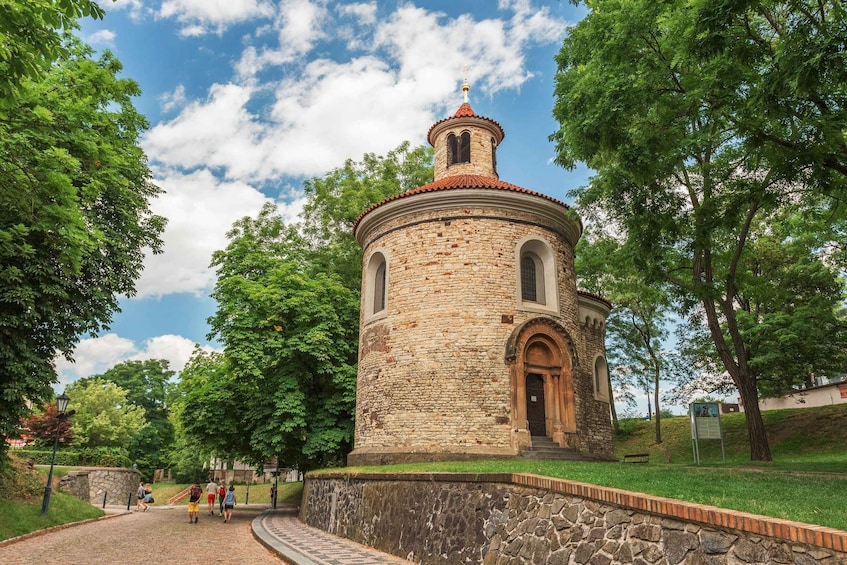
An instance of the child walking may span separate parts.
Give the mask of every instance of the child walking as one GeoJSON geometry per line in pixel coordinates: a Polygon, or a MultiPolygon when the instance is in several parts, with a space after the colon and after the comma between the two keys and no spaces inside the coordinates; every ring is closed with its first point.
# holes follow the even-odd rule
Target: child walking
{"type": "Polygon", "coordinates": [[[233,509],[236,502],[235,492],[234,485],[230,485],[224,503],[224,523],[231,522],[233,509]]]}

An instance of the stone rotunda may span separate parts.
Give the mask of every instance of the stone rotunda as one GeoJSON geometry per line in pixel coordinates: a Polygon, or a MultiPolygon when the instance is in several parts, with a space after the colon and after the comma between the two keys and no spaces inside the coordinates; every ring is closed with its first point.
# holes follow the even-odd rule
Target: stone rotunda
{"type": "Polygon", "coordinates": [[[540,443],[550,441],[579,455],[603,459],[612,458],[611,431],[604,331],[611,304],[597,296],[577,291],[573,251],[582,231],[581,221],[565,203],[498,178],[496,152],[505,135],[497,121],[476,114],[467,101],[468,84],[464,83],[465,101],[453,115],[432,125],[427,138],[435,150],[434,182],[384,200],[364,212],[354,224],[354,234],[364,251],[354,451],[349,454],[349,465],[370,465],[400,462],[514,457],[540,443]]]}

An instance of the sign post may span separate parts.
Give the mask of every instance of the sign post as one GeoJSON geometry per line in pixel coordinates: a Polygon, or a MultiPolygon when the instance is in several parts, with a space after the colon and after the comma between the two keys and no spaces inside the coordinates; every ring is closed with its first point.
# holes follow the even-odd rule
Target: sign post
{"type": "Polygon", "coordinates": [[[699,439],[719,439],[721,443],[722,460],[725,464],[725,450],[723,440],[719,406],[718,403],[704,402],[697,402],[689,404],[689,414],[691,423],[693,452],[695,464],[700,465],[700,458],[699,439]]]}

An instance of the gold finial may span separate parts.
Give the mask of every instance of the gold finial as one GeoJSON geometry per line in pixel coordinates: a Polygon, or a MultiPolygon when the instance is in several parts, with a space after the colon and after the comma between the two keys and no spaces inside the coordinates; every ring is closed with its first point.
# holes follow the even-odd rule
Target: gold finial
{"type": "Polygon", "coordinates": [[[463,70],[464,79],[463,83],[462,88],[464,99],[464,104],[469,102],[468,94],[470,86],[468,80],[467,76],[470,66],[464,63],[462,70],[463,70]]]}

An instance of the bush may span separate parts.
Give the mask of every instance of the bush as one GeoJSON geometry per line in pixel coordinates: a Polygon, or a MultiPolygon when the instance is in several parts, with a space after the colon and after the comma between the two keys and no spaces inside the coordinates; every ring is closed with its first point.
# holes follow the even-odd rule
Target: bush
{"type": "MultiPolygon", "coordinates": [[[[50,465],[53,451],[44,449],[21,448],[14,450],[14,455],[22,459],[30,460],[39,465],[50,465]]],[[[61,449],[56,451],[55,464],[61,466],[77,466],[81,464],[79,452],[61,449]]]]}

